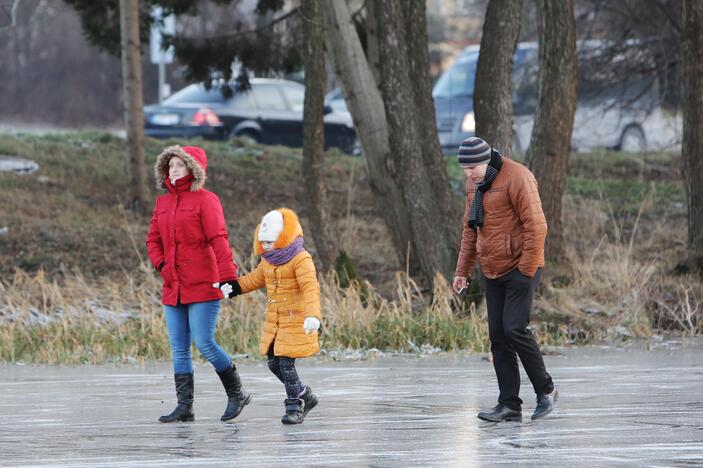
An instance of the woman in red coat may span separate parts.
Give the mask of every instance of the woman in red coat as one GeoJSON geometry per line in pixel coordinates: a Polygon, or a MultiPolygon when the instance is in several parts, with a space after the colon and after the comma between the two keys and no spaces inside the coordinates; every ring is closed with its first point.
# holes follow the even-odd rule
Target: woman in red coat
{"type": "Polygon", "coordinates": [[[207,158],[203,148],[172,146],[167,148],[158,156],[155,166],[155,174],[158,188],[167,192],[157,198],[146,241],[148,257],[163,279],[162,299],[173,359],[174,375],[178,404],[172,413],[159,418],[161,422],[194,421],[192,406],[194,386],[191,346],[192,341],[214,367],[224,387],[229,400],[221,421],[234,419],[250,401],[250,395],[242,389],[241,381],[229,355],[217,344],[214,337],[217,319],[223,294],[212,283],[233,283],[237,278],[237,267],[233,262],[221,204],[217,195],[203,188],[206,178],[207,158]]]}

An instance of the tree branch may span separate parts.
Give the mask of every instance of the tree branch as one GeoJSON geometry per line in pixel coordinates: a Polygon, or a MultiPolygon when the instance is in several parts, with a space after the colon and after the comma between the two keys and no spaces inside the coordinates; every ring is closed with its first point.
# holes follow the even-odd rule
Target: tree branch
{"type": "Polygon", "coordinates": [[[4,26],[0,26],[0,32],[11,29],[15,27],[17,23],[17,13],[21,0],[13,0],[10,12],[10,17],[11,21],[9,25],[4,26]]]}
{"type": "MultiPolygon", "coordinates": [[[[286,20],[295,14],[299,14],[303,20],[308,20],[302,13],[300,7],[296,7],[283,15],[273,20],[269,23],[260,27],[243,31],[239,31],[227,34],[197,38],[191,38],[189,39],[202,40],[215,40],[220,39],[233,38],[251,34],[256,34],[271,28],[277,24],[286,20]]],[[[356,18],[364,10],[367,2],[365,1],[352,16],[352,18],[356,18]]]]}
{"type": "Polygon", "coordinates": [[[281,22],[298,13],[301,7],[297,7],[277,18],[273,20],[269,23],[260,27],[243,31],[239,31],[227,34],[197,38],[191,38],[189,39],[202,40],[213,40],[229,38],[234,38],[239,37],[244,35],[255,34],[271,28],[277,24],[281,22]]]}

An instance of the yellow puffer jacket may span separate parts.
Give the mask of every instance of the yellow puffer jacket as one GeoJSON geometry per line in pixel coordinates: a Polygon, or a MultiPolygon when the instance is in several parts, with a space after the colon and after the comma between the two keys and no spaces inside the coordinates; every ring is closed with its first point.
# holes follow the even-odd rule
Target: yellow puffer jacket
{"type": "MultiPolygon", "coordinates": [[[[268,304],[260,342],[260,352],[266,355],[272,342],[274,346],[274,355],[295,358],[307,357],[319,353],[318,332],[305,334],[303,324],[306,317],[315,317],[321,320],[320,307],[320,291],[315,268],[311,255],[306,250],[299,253],[286,264],[275,266],[262,258],[256,270],[238,279],[242,294],[264,287],[267,289],[268,304]]],[[[287,247],[298,237],[304,235],[297,216],[292,210],[281,208],[285,227],[274,245],[275,249],[287,247]]],[[[257,255],[265,253],[258,239],[259,225],[254,236],[254,250],[257,255]]]]}

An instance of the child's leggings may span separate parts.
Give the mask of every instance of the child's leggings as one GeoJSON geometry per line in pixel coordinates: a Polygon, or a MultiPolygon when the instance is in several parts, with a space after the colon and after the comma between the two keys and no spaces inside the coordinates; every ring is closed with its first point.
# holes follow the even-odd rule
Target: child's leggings
{"type": "Polygon", "coordinates": [[[301,382],[295,367],[295,358],[280,356],[274,356],[273,345],[271,345],[268,351],[268,366],[271,371],[284,385],[288,399],[298,399],[304,392],[305,388],[301,382]]]}

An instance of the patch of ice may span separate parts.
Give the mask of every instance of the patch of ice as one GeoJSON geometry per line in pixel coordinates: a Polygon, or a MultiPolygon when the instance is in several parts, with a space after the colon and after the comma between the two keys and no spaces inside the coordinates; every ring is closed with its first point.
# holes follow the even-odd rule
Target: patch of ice
{"type": "Polygon", "coordinates": [[[13,156],[0,155],[0,172],[14,172],[21,175],[31,174],[35,172],[39,169],[39,165],[35,162],[24,158],[13,156]]]}

